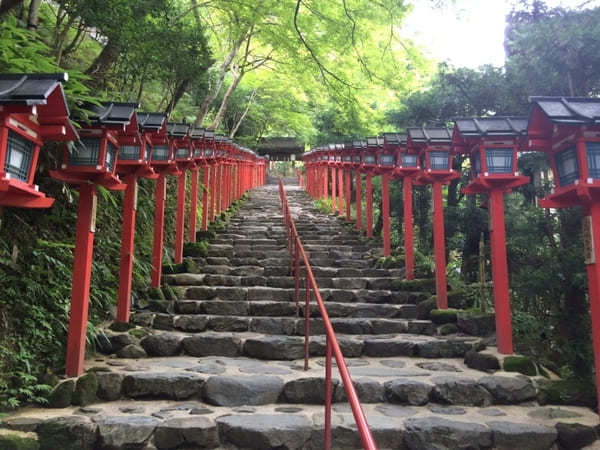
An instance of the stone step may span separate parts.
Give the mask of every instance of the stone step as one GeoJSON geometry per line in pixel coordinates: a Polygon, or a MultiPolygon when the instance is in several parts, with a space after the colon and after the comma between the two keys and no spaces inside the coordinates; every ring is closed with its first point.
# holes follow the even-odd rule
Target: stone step
{"type": "MultiPolygon", "coordinates": [[[[135,313],[133,322],[161,330],[177,330],[187,332],[202,332],[206,331],[231,332],[247,331],[277,335],[293,335],[304,336],[305,321],[303,316],[295,317],[295,307],[292,317],[250,316],[243,314],[237,315],[233,313],[228,315],[221,314],[191,313],[175,314],[147,312],[135,313]]],[[[373,319],[335,317],[330,319],[336,333],[353,335],[378,335],[394,333],[407,333],[433,336],[436,332],[436,326],[429,321],[412,319],[371,318],[373,319]]],[[[310,335],[325,335],[325,330],[322,318],[313,317],[309,319],[310,335]]],[[[188,311],[196,307],[195,302],[181,305],[180,308],[188,311]]],[[[235,304],[230,301],[225,304],[235,304]]]]}
{"type": "MultiPolygon", "coordinates": [[[[213,264],[207,263],[208,258],[201,261],[200,269],[200,273],[209,274],[215,274],[241,276],[256,276],[275,277],[288,276],[289,272],[289,265],[262,266],[257,263],[256,265],[240,266],[230,265],[230,260],[223,261],[219,259],[212,258],[213,264]]],[[[313,275],[319,278],[390,278],[394,279],[401,278],[404,272],[404,269],[362,269],[331,267],[312,267],[313,275]]],[[[305,276],[305,268],[301,266],[300,271],[301,278],[305,276]]]]}
{"type": "MultiPolygon", "coordinates": [[[[185,284],[183,300],[205,300],[218,299],[226,301],[270,301],[291,302],[295,301],[295,289],[254,286],[245,287],[239,286],[194,286],[185,284]]],[[[355,303],[392,304],[392,305],[415,304],[430,297],[428,293],[404,291],[335,289],[324,288],[319,291],[324,302],[355,303]]],[[[182,283],[192,283],[194,277],[203,277],[203,275],[180,274],[169,278],[170,283],[180,279],[182,283]]],[[[311,292],[311,302],[317,301],[311,292]]],[[[304,293],[300,292],[301,299],[304,293]]]]}
{"type": "MultiPolygon", "coordinates": [[[[296,307],[294,302],[260,301],[224,301],[218,299],[214,300],[180,300],[174,303],[175,312],[181,314],[239,315],[250,316],[269,316],[273,317],[286,316],[292,316],[296,314],[296,307]]],[[[327,302],[326,306],[329,317],[352,318],[394,318],[415,319],[417,314],[416,306],[409,304],[400,305],[357,303],[349,303],[327,302]]],[[[310,307],[310,317],[320,317],[320,311],[317,305],[313,303],[310,307]]],[[[300,315],[304,317],[304,299],[300,297],[299,308],[300,315]]]]}
{"type": "MultiPolygon", "coordinates": [[[[153,334],[143,338],[141,344],[148,356],[176,356],[182,354],[193,356],[244,356],[252,358],[270,360],[292,360],[302,358],[304,354],[304,337],[295,336],[266,334],[250,332],[207,332],[192,334],[176,331],[165,331],[153,330],[153,334]]],[[[417,356],[425,358],[462,357],[479,340],[471,337],[437,337],[413,334],[352,335],[338,333],[339,345],[345,357],[371,356],[376,357],[405,356],[417,356]]],[[[309,349],[312,356],[323,356],[325,352],[325,335],[311,336],[309,349]]],[[[408,322],[418,324],[418,320],[408,322]]],[[[429,325],[423,322],[424,328],[429,325]]],[[[155,317],[165,317],[159,314],[155,317]]]]}
{"type": "MultiPolygon", "coordinates": [[[[31,408],[4,419],[3,427],[36,433],[42,448],[78,448],[84,450],[95,448],[155,448],[160,450],[178,448],[268,449],[315,450],[324,448],[323,405],[277,404],[237,407],[211,406],[197,400],[122,400],[117,402],[99,403],[87,407],[50,410],[31,408]]],[[[431,405],[408,406],[385,403],[375,403],[362,406],[379,449],[463,449],[512,448],[522,450],[548,450],[558,448],[581,448],[596,442],[597,416],[589,410],[579,407],[558,408],[521,405],[500,405],[486,408],[431,405]],[[556,412],[568,418],[553,417],[556,412]]],[[[341,403],[332,405],[332,450],[363,449],[349,405],[341,403]]]]}

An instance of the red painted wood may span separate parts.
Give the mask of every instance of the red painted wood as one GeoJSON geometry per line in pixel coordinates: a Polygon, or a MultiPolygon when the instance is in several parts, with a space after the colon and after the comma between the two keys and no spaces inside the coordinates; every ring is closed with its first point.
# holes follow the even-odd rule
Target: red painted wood
{"type": "Polygon", "coordinates": [[[215,212],[216,202],[215,198],[216,188],[217,182],[216,184],[217,174],[217,164],[211,165],[211,174],[210,201],[209,214],[210,222],[213,222],[215,218],[215,212]]]}
{"type": "Polygon", "coordinates": [[[341,215],[343,212],[344,194],[343,196],[344,184],[344,172],[342,168],[338,168],[337,172],[338,174],[338,181],[337,185],[338,189],[338,213],[341,215]]]}
{"type": "Polygon", "coordinates": [[[164,227],[164,216],[166,193],[166,175],[160,173],[156,183],[155,192],[155,203],[154,226],[154,233],[153,250],[152,265],[151,286],[156,288],[160,287],[161,283],[163,249],[164,227]]]}
{"type": "Polygon", "coordinates": [[[93,250],[94,233],[93,229],[95,220],[94,213],[96,197],[96,184],[81,184],[80,190],[76,231],[73,274],[72,279],[70,314],[67,343],[66,366],[66,373],[68,377],[78,376],[83,373],[84,365],[86,333],[88,316],[89,296],[93,250]]]}
{"type": "Polygon", "coordinates": [[[504,217],[504,195],[502,191],[497,189],[490,191],[489,198],[489,211],[491,228],[490,231],[491,257],[494,301],[495,307],[497,341],[498,351],[502,354],[512,354],[513,350],[511,317],[506,248],[505,226],[504,217]]]}
{"type": "Polygon", "coordinates": [[[215,204],[215,208],[216,216],[219,217],[222,211],[221,206],[221,195],[223,180],[223,165],[219,163],[216,167],[217,168],[216,185],[215,204]]]}
{"type": "Polygon", "coordinates": [[[201,226],[203,231],[206,231],[208,226],[208,202],[209,194],[210,172],[210,166],[204,166],[202,171],[203,173],[203,184],[202,207],[202,224],[201,226]]]}
{"type": "Polygon", "coordinates": [[[412,190],[412,177],[403,177],[403,204],[404,226],[404,240],[405,262],[405,276],[407,280],[412,280],[415,278],[414,271],[414,245],[413,222],[412,190]]]}
{"type": "Polygon", "coordinates": [[[381,210],[382,218],[383,244],[383,250],[384,256],[391,256],[390,225],[390,214],[389,187],[390,175],[386,173],[381,175],[382,189],[382,212],[381,210]]]}
{"type": "Polygon", "coordinates": [[[360,171],[356,171],[355,194],[356,200],[355,198],[356,220],[356,226],[359,231],[362,229],[362,175],[360,171]]]}
{"type": "Polygon", "coordinates": [[[123,206],[122,241],[121,240],[120,263],[119,286],[117,306],[117,321],[124,322],[129,322],[130,315],[131,293],[132,273],[134,257],[134,245],[136,214],[136,199],[137,179],[136,175],[132,174],[125,177],[124,181],[127,185],[125,192],[123,206]]]}
{"type": "Polygon", "coordinates": [[[366,200],[366,237],[373,237],[373,215],[372,200],[373,202],[372,193],[372,174],[367,171],[366,178],[366,195],[365,193],[366,200]]]}
{"type": "Polygon", "coordinates": [[[331,199],[332,213],[335,214],[337,209],[337,205],[336,207],[337,201],[337,186],[336,188],[337,182],[337,170],[336,166],[331,168],[332,174],[331,191],[331,199]]]}
{"type": "Polygon", "coordinates": [[[178,178],[178,190],[176,214],[176,222],[174,250],[174,263],[177,264],[181,263],[183,259],[183,249],[185,226],[185,209],[186,187],[186,171],[182,171],[178,178]]]}
{"type": "Polygon", "coordinates": [[[432,182],[433,200],[433,227],[435,268],[436,282],[436,289],[437,305],[438,309],[448,309],[447,298],[446,264],[445,249],[444,213],[442,190],[442,183],[438,181],[432,182]]]}
{"type": "Polygon", "coordinates": [[[600,405],[600,258],[600,203],[592,203],[583,214],[591,216],[593,241],[593,248],[595,259],[594,263],[586,265],[588,284],[588,288],[592,329],[592,339],[595,358],[595,368],[598,403],[600,405]]]}
{"type": "Polygon", "coordinates": [[[346,210],[346,220],[349,221],[351,220],[351,191],[352,171],[350,170],[346,170],[345,173],[345,182],[346,210]]]}
{"type": "Polygon", "coordinates": [[[196,242],[196,229],[197,215],[198,193],[198,173],[199,169],[195,167],[190,170],[191,183],[190,192],[190,200],[189,223],[189,229],[188,238],[189,242],[196,242]]]}

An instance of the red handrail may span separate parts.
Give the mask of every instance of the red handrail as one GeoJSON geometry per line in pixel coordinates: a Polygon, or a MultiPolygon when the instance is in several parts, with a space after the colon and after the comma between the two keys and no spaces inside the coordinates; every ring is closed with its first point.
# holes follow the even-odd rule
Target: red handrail
{"type": "Polygon", "coordinates": [[[296,316],[298,316],[299,306],[299,261],[301,256],[304,263],[305,271],[305,290],[306,288],[304,315],[305,323],[305,359],[304,370],[308,370],[309,348],[309,339],[310,295],[311,289],[315,296],[326,331],[326,364],[325,397],[325,449],[329,450],[331,446],[331,406],[332,388],[331,383],[332,361],[332,353],[335,357],[337,365],[355,420],[365,450],[378,450],[342,353],[310,265],[309,261],[302,244],[289,208],[286,195],[281,177],[279,179],[279,191],[283,212],[289,251],[292,257],[292,268],[295,278],[295,290],[296,316]]]}

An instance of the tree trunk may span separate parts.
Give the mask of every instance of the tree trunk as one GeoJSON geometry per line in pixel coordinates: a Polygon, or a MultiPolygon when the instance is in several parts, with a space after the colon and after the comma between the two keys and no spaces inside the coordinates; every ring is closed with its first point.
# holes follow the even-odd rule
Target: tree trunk
{"type": "Polygon", "coordinates": [[[119,56],[120,49],[109,40],[101,52],[86,71],[86,74],[92,76],[89,85],[93,87],[99,87],[105,84],[106,77],[111,67],[119,56]]]}
{"type": "Polygon", "coordinates": [[[166,109],[166,113],[168,118],[170,118],[174,109],[179,101],[185,93],[189,87],[191,80],[189,79],[183,79],[177,86],[173,94],[173,96],[166,109]]]}
{"type": "Polygon", "coordinates": [[[224,78],[233,59],[236,55],[244,39],[241,39],[233,43],[234,45],[228,54],[224,59],[219,69],[215,87],[208,92],[201,105],[200,109],[194,122],[194,126],[197,127],[201,125],[205,119],[210,107],[216,98],[221,89],[224,78]]]}
{"type": "Polygon", "coordinates": [[[227,109],[228,103],[232,95],[239,84],[244,75],[244,70],[240,69],[239,73],[235,77],[232,83],[228,88],[221,103],[220,107],[212,123],[208,128],[210,130],[215,130],[220,124],[224,116],[227,109]]]}
{"type": "Polygon", "coordinates": [[[244,112],[240,118],[237,122],[230,134],[229,137],[233,139],[239,128],[242,122],[243,122],[249,111],[250,107],[254,100],[256,94],[256,90],[254,90],[251,95],[244,112]]]}
{"type": "Polygon", "coordinates": [[[32,0],[29,6],[29,10],[27,28],[30,30],[37,30],[39,21],[39,11],[41,0],[32,0]]]}

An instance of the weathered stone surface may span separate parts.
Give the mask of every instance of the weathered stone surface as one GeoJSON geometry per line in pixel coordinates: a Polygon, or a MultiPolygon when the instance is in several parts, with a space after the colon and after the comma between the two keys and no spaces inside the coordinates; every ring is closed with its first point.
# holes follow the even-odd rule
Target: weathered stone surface
{"type": "MultiPolygon", "coordinates": [[[[285,383],[283,392],[286,400],[290,403],[324,404],[325,398],[325,379],[318,377],[308,377],[291,380],[285,383]]],[[[332,401],[340,401],[343,389],[337,379],[332,379],[332,401]]]]}
{"type": "Polygon", "coordinates": [[[39,450],[38,436],[35,433],[4,429],[0,429],[0,448],[4,450],[39,450]]]}
{"type": "Polygon", "coordinates": [[[143,397],[175,399],[183,399],[188,398],[199,393],[204,383],[204,378],[191,373],[165,372],[141,372],[125,376],[122,386],[123,394],[128,397],[138,398],[143,397]]]}
{"type": "Polygon", "coordinates": [[[361,289],[365,289],[367,286],[367,280],[363,278],[333,278],[332,283],[333,287],[337,289],[354,289],[356,290],[361,289]]]}
{"type": "Polygon", "coordinates": [[[431,379],[435,386],[432,395],[432,399],[442,403],[457,405],[487,406],[493,403],[492,395],[475,381],[469,378],[463,378],[455,376],[440,376],[431,379]]]}
{"type": "Polygon", "coordinates": [[[252,415],[235,415],[220,417],[217,421],[221,442],[225,441],[242,448],[259,450],[271,448],[276,448],[282,450],[294,450],[304,448],[306,443],[311,438],[312,425],[305,416],[294,414],[254,414],[252,415]]]}
{"type": "Polygon", "coordinates": [[[150,356],[173,356],[179,354],[182,348],[182,337],[171,333],[162,333],[164,334],[150,335],[141,340],[141,345],[150,356]]]}
{"type": "Polygon", "coordinates": [[[18,416],[16,417],[12,417],[4,418],[0,424],[1,427],[13,430],[24,432],[35,432],[40,424],[44,422],[46,419],[39,417],[24,417],[18,416]]]}
{"type": "Polygon", "coordinates": [[[240,316],[247,315],[249,310],[248,302],[244,301],[208,301],[203,303],[203,307],[204,313],[208,314],[219,315],[236,315],[240,316]]]}
{"type": "Polygon", "coordinates": [[[230,274],[233,275],[248,277],[249,276],[262,276],[265,271],[265,267],[255,266],[240,266],[231,270],[230,274]]]}
{"type": "Polygon", "coordinates": [[[498,358],[492,354],[482,353],[471,350],[466,353],[465,356],[464,363],[469,367],[477,370],[486,371],[495,371],[500,369],[500,364],[498,358]]]}
{"type": "Polygon", "coordinates": [[[260,375],[262,376],[218,376],[210,377],[205,385],[203,394],[206,401],[212,404],[219,406],[263,405],[262,404],[276,403],[284,387],[283,381],[277,377],[260,375]]]}
{"type": "Polygon", "coordinates": [[[472,344],[459,340],[433,340],[425,342],[419,342],[417,345],[417,354],[426,358],[442,358],[463,357],[470,349],[472,344]]]}
{"type": "Polygon", "coordinates": [[[429,417],[427,418],[412,418],[405,420],[404,444],[408,450],[420,450],[447,449],[451,450],[466,449],[487,449],[491,447],[493,443],[491,430],[483,425],[473,423],[453,421],[437,417],[429,417]]]}
{"type": "MultiPolygon", "coordinates": [[[[338,342],[345,358],[352,358],[361,356],[363,349],[363,341],[340,337],[338,335],[338,342]]],[[[326,341],[325,336],[315,336],[311,338],[309,349],[311,355],[318,356],[325,356],[326,350],[326,341]]]]}
{"type": "Polygon", "coordinates": [[[530,379],[524,376],[517,376],[513,377],[501,376],[487,376],[480,379],[478,383],[490,392],[494,396],[495,403],[504,404],[514,404],[533,399],[536,397],[536,390],[530,379]]]}
{"type": "Polygon", "coordinates": [[[72,416],[61,417],[49,419],[39,425],[37,431],[39,439],[40,450],[86,450],[95,448],[95,444],[98,436],[98,426],[87,417],[83,416],[72,415],[72,416]]]}
{"type": "Polygon", "coordinates": [[[466,414],[466,410],[463,408],[455,406],[430,405],[428,408],[430,411],[436,414],[453,415],[462,415],[466,414]]]}
{"type": "Polygon", "coordinates": [[[295,318],[275,318],[265,317],[255,318],[257,317],[251,319],[250,330],[259,333],[279,335],[291,335],[294,333],[295,323],[295,318]]]}
{"type": "Polygon", "coordinates": [[[293,360],[303,358],[304,354],[304,340],[299,337],[265,336],[257,339],[251,338],[246,340],[244,344],[244,354],[261,359],[271,360],[293,360]]]}
{"type": "Polygon", "coordinates": [[[85,406],[95,401],[98,388],[98,379],[95,372],[87,372],[77,379],[75,388],[72,399],[72,404],[80,406],[85,406]]]}
{"type": "Polygon", "coordinates": [[[153,328],[159,330],[163,330],[168,331],[173,330],[173,314],[155,314],[153,324],[153,328]]]}
{"type": "Polygon", "coordinates": [[[455,366],[451,364],[441,362],[431,361],[432,362],[426,361],[427,362],[422,362],[415,364],[419,367],[426,370],[435,371],[443,371],[458,372],[462,372],[462,370],[455,366]]]}
{"type": "Polygon", "coordinates": [[[159,420],[153,417],[143,416],[130,415],[126,416],[115,416],[101,417],[95,420],[98,425],[101,443],[106,447],[115,448],[127,448],[136,446],[140,447],[147,442],[160,422],[159,420]]]}
{"type": "Polygon", "coordinates": [[[98,389],[97,394],[100,399],[111,401],[117,400],[121,395],[121,389],[124,375],[120,373],[110,372],[100,372],[97,374],[98,382],[98,389]]]}
{"type": "Polygon", "coordinates": [[[182,342],[185,352],[190,355],[199,357],[204,356],[239,356],[241,349],[241,340],[238,338],[231,335],[216,335],[204,334],[202,335],[184,338],[182,342]]]}
{"type": "Polygon", "coordinates": [[[331,320],[332,324],[336,333],[347,334],[370,334],[372,329],[370,321],[367,319],[356,318],[358,319],[350,318],[335,318],[331,320]]]}
{"type": "Polygon", "coordinates": [[[173,320],[173,324],[174,328],[184,331],[189,331],[193,332],[204,331],[208,324],[208,317],[200,315],[183,315],[179,316],[175,316],[173,320]]]}
{"type": "Polygon", "coordinates": [[[139,345],[131,344],[124,347],[117,352],[116,356],[120,358],[128,358],[135,359],[144,358],[148,356],[145,350],[139,345]]]}
{"type": "Polygon", "coordinates": [[[117,352],[124,347],[131,344],[137,344],[137,340],[131,335],[127,333],[120,333],[113,335],[109,336],[109,339],[112,351],[109,353],[113,353],[117,352]]]}
{"type": "Polygon", "coordinates": [[[498,421],[493,421],[487,423],[493,432],[495,447],[501,450],[511,450],[515,449],[532,450],[549,450],[557,439],[557,432],[555,428],[545,426],[531,423],[517,423],[498,421]]]}
{"type": "Polygon", "coordinates": [[[593,427],[575,423],[557,423],[556,428],[558,435],[558,442],[563,449],[579,449],[589,445],[596,441],[598,437],[597,434],[596,427],[593,427]]]}
{"type": "Polygon", "coordinates": [[[153,325],[154,317],[154,313],[148,312],[138,312],[132,315],[132,323],[143,327],[150,327],[153,325]]]}
{"type": "Polygon", "coordinates": [[[412,405],[423,405],[428,403],[430,395],[433,389],[433,386],[429,384],[409,379],[396,379],[385,383],[385,395],[387,400],[393,403],[404,403],[412,405]]]}
{"type": "Polygon", "coordinates": [[[176,418],[167,420],[158,425],[154,433],[154,443],[158,449],[173,449],[183,447],[206,448],[206,449],[219,447],[219,440],[217,427],[214,421],[205,417],[195,416],[196,417],[176,418]]]}
{"type": "Polygon", "coordinates": [[[416,348],[414,342],[395,339],[366,339],[364,342],[364,354],[367,356],[373,356],[377,357],[386,356],[413,356],[416,348]]]}
{"type": "Polygon", "coordinates": [[[209,320],[208,328],[214,331],[248,331],[250,324],[250,317],[224,316],[212,316],[209,320]]]}
{"type": "Polygon", "coordinates": [[[459,313],[457,319],[457,324],[458,328],[469,335],[478,336],[488,336],[494,333],[495,329],[495,314],[476,314],[478,315],[471,314],[459,313]]]}
{"type": "Polygon", "coordinates": [[[76,383],[74,379],[68,379],[61,382],[53,388],[48,398],[48,406],[52,408],[63,408],[71,405],[73,394],[75,387],[76,383]]]}

